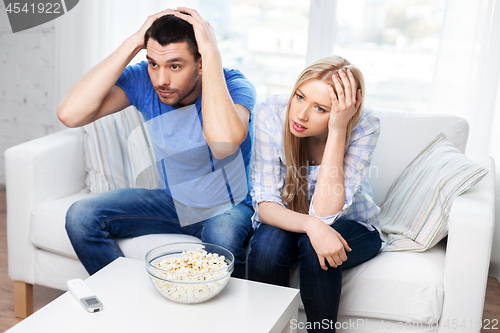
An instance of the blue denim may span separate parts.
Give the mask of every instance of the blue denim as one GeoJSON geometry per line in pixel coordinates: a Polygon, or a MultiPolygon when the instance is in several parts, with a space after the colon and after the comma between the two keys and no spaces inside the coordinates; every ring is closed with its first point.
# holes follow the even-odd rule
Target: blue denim
{"type": "Polygon", "coordinates": [[[66,216],[66,230],[77,255],[89,274],[93,274],[123,254],[114,238],[128,238],[151,234],[171,233],[192,235],[200,238],[203,242],[212,243],[223,247],[231,251],[235,257],[233,277],[245,278],[246,246],[253,233],[251,222],[253,209],[242,203],[221,214],[201,222],[183,227],[180,226],[172,198],[162,189],[150,190],[135,188],[113,190],[101,193],[76,202],[69,209],[66,216]]]}
{"type": "MultiPolygon", "coordinates": [[[[344,238],[351,248],[352,252],[346,252],[348,259],[342,265],[335,268],[329,267],[325,272],[321,267],[316,253],[310,242],[309,238],[306,234],[294,233],[264,224],[260,225],[255,234],[251,244],[251,249],[248,260],[248,276],[251,280],[285,286],[289,286],[290,268],[299,261],[300,273],[300,291],[308,322],[312,325],[317,322],[319,327],[325,318],[330,323],[336,323],[342,284],[342,270],[358,265],[376,256],[380,252],[381,240],[377,230],[370,231],[364,226],[354,221],[339,219],[332,225],[344,238]]],[[[335,332],[335,325],[328,325],[333,329],[328,331],[335,332]]],[[[308,330],[314,332],[320,330],[308,330]]]]}

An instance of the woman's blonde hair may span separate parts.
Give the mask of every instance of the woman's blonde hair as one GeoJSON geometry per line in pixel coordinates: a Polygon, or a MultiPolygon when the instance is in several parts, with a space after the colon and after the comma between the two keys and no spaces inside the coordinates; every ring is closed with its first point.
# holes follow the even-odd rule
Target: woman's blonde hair
{"type": "Polygon", "coordinates": [[[296,82],[288,102],[286,112],[286,120],[284,128],[284,149],[286,168],[285,184],[282,193],[282,201],[292,210],[301,213],[308,214],[309,209],[308,194],[308,177],[307,154],[305,138],[298,138],[291,133],[289,123],[289,112],[291,103],[299,86],[304,82],[311,79],[321,80],[331,85],[337,94],[332,78],[332,75],[337,73],[339,69],[345,70],[350,69],[355,79],[357,86],[361,91],[361,101],[356,112],[349,121],[347,126],[345,152],[350,141],[352,127],[359,118],[363,106],[364,90],[364,79],[360,70],[345,59],[339,56],[330,56],[318,60],[303,70],[296,82]]]}

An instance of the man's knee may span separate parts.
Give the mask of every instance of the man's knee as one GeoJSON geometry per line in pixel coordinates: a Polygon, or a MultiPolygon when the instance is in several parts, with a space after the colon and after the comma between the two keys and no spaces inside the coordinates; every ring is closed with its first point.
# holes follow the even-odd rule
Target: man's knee
{"type": "Polygon", "coordinates": [[[65,227],[68,235],[72,236],[76,236],[85,234],[93,225],[97,219],[98,212],[92,204],[86,200],[81,200],[72,204],[68,210],[66,216],[65,227]]]}
{"type": "Polygon", "coordinates": [[[202,235],[204,239],[219,243],[223,243],[232,247],[243,247],[245,242],[247,241],[252,232],[251,217],[254,211],[246,206],[238,209],[233,209],[225,213],[219,215],[205,222],[202,235]]]}

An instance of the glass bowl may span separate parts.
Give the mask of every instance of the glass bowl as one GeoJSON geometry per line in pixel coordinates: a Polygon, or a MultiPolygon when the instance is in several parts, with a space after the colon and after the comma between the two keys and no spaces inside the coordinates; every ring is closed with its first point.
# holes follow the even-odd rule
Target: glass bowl
{"type": "Polygon", "coordinates": [[[160,246],[148,252],[145,259],[146,269],[153,284],[162,296],[174,302],[192,304],[204,302],[212,298],[221,292],[224,288],[229,280],[234,268],[234,257],[232,253],[226,249],[217,245],[207,243],[185,242],[173,243],[160,246]],[[197,261],[189,251],[194,251],[199,254],[197,261]],[[198,272],[192,272],[197,269],[202,270],[198,272]],[[206,251],[206,256],[203,255],[203,251],[206,251]],[[185,267],[184,270],[179,267],[185,267]]]}

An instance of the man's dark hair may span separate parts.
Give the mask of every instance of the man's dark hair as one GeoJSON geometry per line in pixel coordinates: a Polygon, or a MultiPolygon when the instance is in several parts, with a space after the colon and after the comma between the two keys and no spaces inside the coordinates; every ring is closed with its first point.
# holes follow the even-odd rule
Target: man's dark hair
{"type": "Polygon", "coordinates": [[[144,44],[146,48],[148,41],[151,38],[157,41],[162,47],[172,43],[183,42],[187,42],[189,48],[196,62],[201,56],[198,51],[197,43],[195,37],[193,28],[191,24],[170,14],[161,17],[154,21],[150,28],[146,32],[144,38],[144,44]]]}

